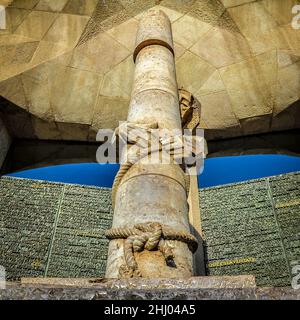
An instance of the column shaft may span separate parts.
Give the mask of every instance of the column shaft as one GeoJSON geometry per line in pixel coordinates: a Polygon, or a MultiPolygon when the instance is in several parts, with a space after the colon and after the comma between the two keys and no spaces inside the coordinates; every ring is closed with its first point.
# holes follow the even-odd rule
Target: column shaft
{"type": "MultiPolygon", "coordinates": [[[[137,37],[137,43],[134,56],[136,65],[134,82],[128,117],[128,122],[143,124],[158,123],[159,128],[181,130],[181,124],[173,48],[171,25],[167,16],[162,11],[152,10],[141,21],[137,37]]],[[[185,185],[185,174],[177,164],[147,164],[137,163],[132,166],[124,177],[117,191],[113,222],[113,228],[127,226],[152,221],[167,225],[177,230],[190,232],[188,216],[187,191],[185,185]]],[[[149,251],[145,250],[135,253],[135,258],[143,277],[163,278],[182,277],[188,277],[193,274],[192,265],[192,255],[186,243],[178,241],[169,241],[174,247],[175,267],[168,266],[160,250],[149,251]]],[[[111,278],[116,278],[120,267],[124,262],[124,254],[123,249],[124,239],[110,240],[106,277],[111,278]]]]}

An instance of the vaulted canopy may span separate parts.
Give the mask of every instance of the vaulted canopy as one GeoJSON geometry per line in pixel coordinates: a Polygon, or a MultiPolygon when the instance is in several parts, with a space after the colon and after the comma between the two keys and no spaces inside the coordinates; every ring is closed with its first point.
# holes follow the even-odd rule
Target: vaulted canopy
{"type": "Polygon", "coordinates": [[[178,85],[192,92],[202,104],[202,114],[201,127],[206,128],[210,139],[240,136],[300,127],[300,31],[292,28],[292,7],[299,2],[295,0],[165,0],[161,1],[149,0],[14,0],[7,8],[7,30],[0,30],[0,77],[1,115],[9,130],[16,136],[60,140],[93,140],[99,128],[115,128],[120,120],[126,120],[134,72],[133,53],[137,26],[144,13],[151,7],[158,6],[167,14],[172,22],[178,85]]]}

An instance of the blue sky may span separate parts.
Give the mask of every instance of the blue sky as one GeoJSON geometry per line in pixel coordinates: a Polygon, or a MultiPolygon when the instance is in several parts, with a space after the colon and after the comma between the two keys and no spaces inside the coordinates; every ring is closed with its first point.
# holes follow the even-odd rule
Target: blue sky
{"type": "MultiPolygon", "coordinates": [[[[212,158],[206,159],[204,170],[199,180],[200,187],[208,187],[237,182],[291,172],[300,171],[300,157],[294,157],[283,155],[252,155],[248,156],[241,156],[212,158]]],[[[111,187],[113,182],[114,177],[118,170],[119,166],[114,164],[83,163],[85,164],[74,164],[53,166],[19,172],[10,175],[10,176],[50,181],[72,183],[96,186],[111,187]]]]}

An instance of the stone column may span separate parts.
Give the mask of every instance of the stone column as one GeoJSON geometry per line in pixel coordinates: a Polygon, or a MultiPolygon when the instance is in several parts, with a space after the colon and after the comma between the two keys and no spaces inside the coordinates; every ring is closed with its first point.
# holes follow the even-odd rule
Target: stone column
{"type": "MultiPolygon", "coordinates": [[[[180,116],[171,26],[169,19],[161,10],[152,10],[141,20],[138,32],[134,57],[136,65],[134,83],[127,122],[142,124],[158,123],[159,128],[168,129],[181,129],[181,121],[180,116]]],[[[190,232],[188,214],[187,194],[185,180],[185,173],[177,164],[148,164],[136,163],[129,170],[124,177],[117,191],[113,222],[113,228],[133,225],[150,221],[162,223],[179,231],[190,232]]],[[[163,278],[188,277],[193,275],[192,260],[192,254],[186,243],[178,241],[168,241],[173,247],[175,267],[168,266],[160,250],[150,251],[144,250],[135,254],[135,259],[143,277],[163,278]]],[[[106,274],[106,278],[117,278],[120,266],[124,263],[124,254],[123,250],[124,240],[118,239],[110,241],[106,274]]],[[[126,74],[123,79],[126,81],[126,74]]]]}

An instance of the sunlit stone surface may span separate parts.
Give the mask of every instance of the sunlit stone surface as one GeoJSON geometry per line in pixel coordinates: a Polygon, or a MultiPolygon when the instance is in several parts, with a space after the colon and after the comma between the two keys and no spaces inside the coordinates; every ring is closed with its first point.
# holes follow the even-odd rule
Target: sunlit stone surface
{"type": "MultiPolygon", "coordinates": [[[[155,0],[139,1],[116,0],[112,1],[85,0],[77,1],[14,0],[7,9],[7,30],[0,30],[0,96],[29,113],[29,119],[33,124],[33,135],[37,138],[64,139],[64,125],[74,124],[73,132],[68,131],[68,139],[76,140],[77,126],[85,125],[84,140],[93,140],[99,128],[115,128],[120,120],[126,120],[132,83],[134,66],[132,59],[137,24],[147,10],[158,5],[155,0]]],[[[299,59],[300,55],[300,32],[292,28],[292,7],[299,2],[295,0],[238,0],[214,0],[192,1],[162,0],[158,6],[170,17],[174,35],[178,85],[192,91],[202,104],[203,112],[201,127],[208,129],[224,129],[222,137],[237,136],[300,127],[299,101],[300,95],[299,59]],[[249,130],[249,122],[254,128],[249,130]]]]}

